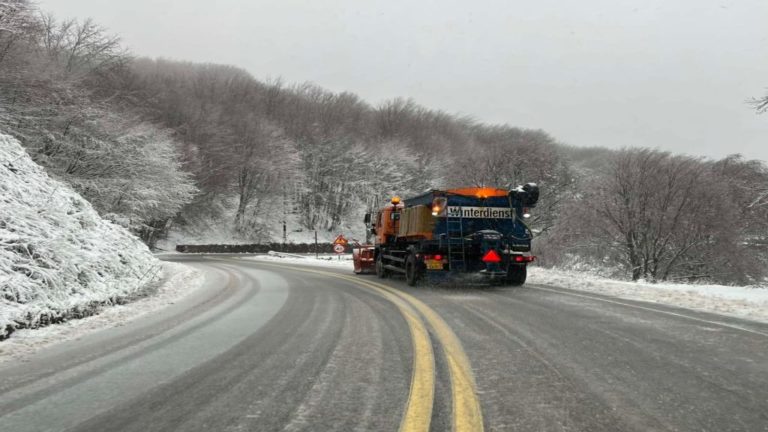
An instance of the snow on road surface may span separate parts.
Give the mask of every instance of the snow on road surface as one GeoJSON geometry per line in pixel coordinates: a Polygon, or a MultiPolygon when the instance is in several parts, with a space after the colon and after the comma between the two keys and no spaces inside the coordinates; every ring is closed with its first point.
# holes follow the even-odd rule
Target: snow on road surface
{"type": "Polygon", "coordinates": [[[101,218],[88,202],[67,185],[48,176],[42,167],[37,166],[15,138],[0,133],[0,340],[19,328],[33,328],[73,317],[87,316],[103,305],[119,303],[141,294],[148,284],[160,279],[162,266],[143,243],[123,228],[101,218]]]}
{"type": "MultiPolygon", "coordinates": [[[[527,284],[538,284],[602,294],[627,299],[638,300],[722,314],[759,321],[768,322],[768,287],[748,287],[698,284],[632,282],[616,280],[598,277],[585,272],[557,270],[533,266],[529,267],[527,284]]],[[[329,255],[317,260],[314,256],[305,256],[285,254],[272,254],[274,255],[249,257],[253,260],[348,269],[352,271],[351,255],[343,255],[341,262],[329,255]]]]}
{"type": "Polygon", "coordinates": [[[105,308],[97,315],[36,329],[22,329],[15,332],[7,339],[0,343],[0,363],[13,360],[17,361],[26,359],[39,350],[48,346],[82,337],[87,334],[104,329],[120,326],[175,303],[201,287],[205,279],[205,275],[199,270],[183,264],[168,262],[162,262],[165,278],[155,291],[144,297],[135,301],[121,305],[117,305],[105,308]]]}

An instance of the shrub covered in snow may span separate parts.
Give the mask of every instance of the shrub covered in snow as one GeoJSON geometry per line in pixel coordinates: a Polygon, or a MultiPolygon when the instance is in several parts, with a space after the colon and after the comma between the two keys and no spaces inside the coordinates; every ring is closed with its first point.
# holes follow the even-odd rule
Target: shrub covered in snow
{"type": "Polygon", "coordinates": [[[138,294],[146,284],[159,277],[160,266],[145,245],[123,228],[102,219],[88,202],[63,183],[50,178],[40,166],[36,165],[16,140],[0,133],[0,340],[6,337],[17,328],[32,328],[73,317],[87,315],[100,305],[118,302],[138,294]]]}

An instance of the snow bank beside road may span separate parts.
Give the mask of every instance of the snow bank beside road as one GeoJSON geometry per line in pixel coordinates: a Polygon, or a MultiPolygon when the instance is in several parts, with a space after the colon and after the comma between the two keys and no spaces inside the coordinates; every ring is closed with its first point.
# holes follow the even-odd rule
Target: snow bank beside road
{"type": "MultiPolygon", "coordinates": [[[[621,281],[598,277],[584,272],[549,269],[532,266],[528,270],[527,284],[538,284],[596,293],[627,299],[638,300],[729,315],[754,320],[768,322],[768,287],[750,287],[664,283],[650,283],[621,281]]],[[[340,262],[336,257],[328,256],[318,260],[313,256],[302,256],[286,255],[257,256],[248,258],[253,260],[348,269],[352,271],[351,255],[343,255],[340,262]]]]}
{"type": "Polygon", "coordinates": [[[529,267],[527,284],[540,284],[596,293],[629,299],[645,301],[729,315],[759,321],[768,322],[768,287],[750,287],[664,283],[656,283],[620,281],[602,278],[581,272],[556,270],[537,267],[529,267]]]}
{"type": "Polygon", "coordinates": [[[18,142],[10,136],[0,134],[0,341],[18,328],[34,328],[51,323],[89,315],[101,305],[118,303],[140,294],[149,282],[159,279],[162,267],[146,246],[124,229],[101,218],[88,202],[63,183],[50,178],[41,167],[34,163],[18,142]]]}
{"type": "Polygon", "coordinates": [[[128,322],[136,319],[175,303],[200,287],[205,279],[205,275],[201,271],[183,264],[168,262],[162,262],[165,277],[161,284],[147,296],[130,303],[105,308],[99,314],[82,319],[68,321],[62,324],[33,330],[18,330],[8,339],[0,343],[0,363],[11,360],[21,360],[50,345],[79,338],[87,334],[100,330],[124,325],[128,322]]]}
{"type": "Polygon", "coordinates": [[[336,268],[342,268],[353,271],[352,254],[342,254],[340,257],[335,255],[323,254],[316,258],[314,255],[285,254],[277,252],[270,252],[268,255],[262,255],[248,256],[246,259],[279,263],[318,266],[336,268]]]}

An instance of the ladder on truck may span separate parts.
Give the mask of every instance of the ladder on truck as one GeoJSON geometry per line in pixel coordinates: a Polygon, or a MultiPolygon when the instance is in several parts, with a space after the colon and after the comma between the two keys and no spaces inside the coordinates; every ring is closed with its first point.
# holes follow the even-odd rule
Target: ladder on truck
{"type": "Polygon", "coordinates": [[[466,271],[465,243],[463,229],[463,220],[461,214],[457,217],[446,216],[446,232],[448,247],[448,251],[449,269],[452,271],[466,271]]]}

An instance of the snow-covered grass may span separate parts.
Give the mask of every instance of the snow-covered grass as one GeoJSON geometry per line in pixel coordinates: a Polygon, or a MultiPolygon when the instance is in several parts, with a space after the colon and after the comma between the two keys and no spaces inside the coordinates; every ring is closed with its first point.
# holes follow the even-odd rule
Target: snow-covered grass
{"type": "Polygon", "coordinates": [[[529,267],[527,284],[541,284],[608,295],[628,299],[645,301],[729,315],[759,321],[768,322],[768,287],[751,287],[693,284],[635,282],[614,280],[593,275],[586,272],[560,270],[537,267],[529,267]]]}
{"type": "Polygon", "coordinates": [[[246,259],[269,262],[327,267],[348,269],[352,272],[353,266],[351,254],[344,254],[340,255],[330,254],[321,254],[317,257],[313,254],[309,255],[293,254],[289,254],[277,252],[270,252],[266,255],[259,255],[247,256],[246,259]]]}
{"type": "Polygon", "coordinates": [[[114,327],[122,326],[129,322],[175,303],[200,287],[205,279],[202,272],[192,267],[177,263],[162,262],[165,277],[151,294],[129,303],[105,308],[98,314],[83,319],[67,321],[58,325],[41,328],[33,330],[27,329],[18,330],[8,339],[0,343],[0,362],[12,360],[23,360],[44,347],[79,338],[85,335],[96,331],[114,327]]]}
{"type": "Polygon", "coordinates": [[[161,277],[162,267],[146,246],[126,230],[101,218],[88,202],[63,183],[50,178],[41,167],[34,163],[18,142],[9,136],[0,133],[0,340],[19,328],[34,328],[48,324],[90,315],[103,304],[117,304],[141,294],[147,285],[161,277]]]}

